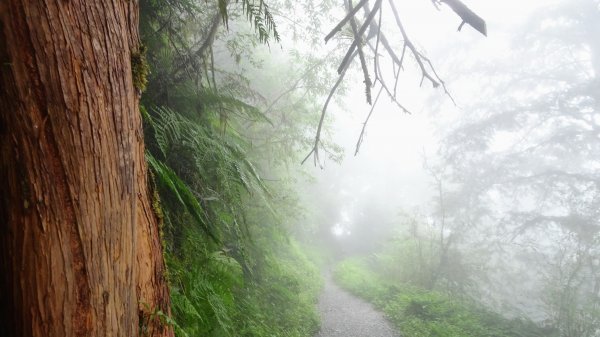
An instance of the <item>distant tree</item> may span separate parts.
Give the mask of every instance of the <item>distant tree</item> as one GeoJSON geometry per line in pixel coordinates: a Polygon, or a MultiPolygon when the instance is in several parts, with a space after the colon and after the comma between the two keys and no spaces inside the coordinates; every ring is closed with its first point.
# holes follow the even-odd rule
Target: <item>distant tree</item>
{"type": "MultiPolygon", "coordinates": [[[[470,225],[471,247],[477,246],[480,253],[489,255],[490,279],[495,281],[497,293],[504,293],[499,300],[508,300],[516,306],[517,289],[508,285],[514,283],[532,299],[517,305],[530,312],[545,310],[565,335],[592,336],[599,322],[579,315],[600,308],[599,275],[596,271],[600,255],[597,246],[600,235],[600,213],[597,206],[600,201],[600,176],[598,172],[600,153],[600,129],[598,84],[600,80],[600,10],[595,0],[566,1],[562,6],[540,13],[518,31],[525,32],[512,46],[513,56],[508,60],[493,60],[494,70],[489,70],[480,75],[483,100],[464,109],[469,112],[445,138],[439,153],[448,169],[449,185],[454,186],[452,199],[457,202],[453,217],[470,225]],[[542,284],[553,280],[553,301],[547,306],[541,303],[545,295],[542,284]],[[575,332],[569,327],[575,324],[587,324],[587,332],[575,332]],[[519,281],[506,282],[507,275],[519,277],[519,281]],[[563,310],[576,310],[579,314],[564,314],[563,310]]],[[[488,282],[487,289],[495,288],[488,282]]]]}

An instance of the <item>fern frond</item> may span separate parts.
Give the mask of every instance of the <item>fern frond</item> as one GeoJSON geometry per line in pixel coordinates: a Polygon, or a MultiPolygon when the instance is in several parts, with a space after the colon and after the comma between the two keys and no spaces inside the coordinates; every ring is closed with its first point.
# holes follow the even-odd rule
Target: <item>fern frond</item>
{"type": "Polygon", "coordinates": [[[272,34],[274,41],[280,42],[280,36],[275,22],[267,4],[263,0],[259,0],[258,4],[253,0],[242,0],[242,8],[248,20],[253,23],[255,29],[259,35],[259,41],[262,43],[269,44],[269,38],[272,34]]]}
{"type": "Polygon", "coordinates": [[[177,175],[174,171],[163,163],[155,159],[150,153],[146,153],[146,159],[154,173],[156,178],[157,184],[168,190],[176,197],[179,202],[194,219],[201,228],[214,240],[218,242],[217,236],[211,227],[204,210],[190,189],[177,175]]]}
{"type": "Polygon", "coordinates": [[[259,122],[266,122],[273,125],[271,120],[257,108],[230,95],[225,95],[211,88],[207,88],[200,93],[198,97],[206,109],[207,108],[218,110],[224,109],[242,118],[250,121],[259,122]]]}
{"type": "MultiPolygon", "coordinates": [[[[200,225],[213,237],[217,236],[216,222],[208,219],[223,216],[215,213],[207,214],[198,200],[208,200],[222,205],[226,209],[231,209],[232,204],[241,204],[242,191],[252,195],[260,195],[261,199],[267,203],[266,195],[271,195],[251,161],[247,158],[245,150],[231,138],[219,136],[205,127],[184,117],[165,107],[154,107],[145,119],[153,128],[155,141],[164,160],[160,161],[150,154],[148,160],[151,167],[158,172],[159,180],[167,190],[171,192],[200,225]]],[[[218,221],[225,226],[234,225],[228,230],[234,230],[238,220],[234,217],[228,221],[218,221]]],[[[211,96],[216,99],[217,95],[211,96]]]]}

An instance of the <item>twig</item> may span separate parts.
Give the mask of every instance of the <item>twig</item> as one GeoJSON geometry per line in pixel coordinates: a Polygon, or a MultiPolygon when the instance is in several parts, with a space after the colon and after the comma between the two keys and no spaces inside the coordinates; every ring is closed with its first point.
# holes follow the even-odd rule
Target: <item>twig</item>
{"type": "MultiPolygon", "coordinates": [[[[380,65],[378,64],[376,69],[378,73],[378,80],[392,101],[394,103],[404,112],[408,114],[412,114],[409,110],[400,103],[396,98],[396,92],[392,93],[387,86],[383,77],[380,65]]],[[[400,69],[399,67],[396,77],[396,83],[399,75],[400,69]]],[[[369,47],[374,51],[374,47],[369,43],[369,47]]]]}
{"type": "Polygon", "coordinates": [[[396,23],[400,30],[404,40],[404,44],[412,53],[415,57],[416,62],[421,70],[423,79],[426,78],[431,82],[434,88],[436,88],[440,85],[436,79],[432,76],[429,73],[425,67],[422,61],[422,56],[420,52],[416,48],[412,42],[409,38],[400,19],[399,15],[395,6],[393,0],[389,0],[390,5],[396,21],[396,23]]]}
{"type": "Polygon", "coordinates": [[[174,77],[191,63],[198,58],[203,56],[207,50],[212,44],[217,32],[218,27],[221,21],[221,14],[217,12],[213,18],[208,32],[205,39],[200,47],[196,51],[192,53],[187,55],[186,59],[180,64],[175,67],[171,74],[174,77]]]}
{"type": "Polygon", "coordinates": [[[367,116],[366,120],[364,121],[360,135],[359,135],[355,150],[355,157],[358,153],[361,145],[364,138],[364,136],[367,124],[372,114],[381,94],[383,90],[383,86],[381,86],[375,100],[374,104],[372,105],[368,115],[367,116]]]}
{"type": "MultiPolygon", "coordinates": [[[[324,119],[326,114],[327,108],[335,92],[345,77],[346,71],[348,68],[347,66],[340,75],[338,79],[332,88],[328,96],[322,109],[321,115],[317,130],[313,147],[306,157],[302,160],[301,164],[304,164],[308,158],[312,155],[314,155],[314,165],[316,166],[319,161],[319,155],[318,151],[319,151],[320,140],[324,119]]],[[[352,60],[356,56],[356,52],[352,56],[352,60]]]]}

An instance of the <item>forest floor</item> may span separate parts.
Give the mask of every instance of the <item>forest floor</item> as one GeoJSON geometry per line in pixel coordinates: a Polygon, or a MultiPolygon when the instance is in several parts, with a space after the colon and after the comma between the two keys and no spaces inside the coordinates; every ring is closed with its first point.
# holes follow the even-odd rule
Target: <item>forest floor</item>
{"type": "Polygon", "coordinates": [[[395,331],[391,325],[385,318],[383,314],[375,310],[372,305],[358,298],[344,290],[335,284],[330,274],[325,274],[325,282],[324,287],[320,296],[318,305],[321,318],[321,330],[314,337],[398,337],[401,335],[395,331]]]}

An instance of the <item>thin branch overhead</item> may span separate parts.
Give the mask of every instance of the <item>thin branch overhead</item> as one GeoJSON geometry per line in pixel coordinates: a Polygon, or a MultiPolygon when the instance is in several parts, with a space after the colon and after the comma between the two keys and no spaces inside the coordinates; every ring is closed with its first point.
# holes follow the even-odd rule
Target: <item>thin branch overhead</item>
{"type": "MultiPolygon", "coordinates": [[[[346,15],[325,37],[326,43],[336,36],[346,24],[350,25],[353,38],[337,70],[339,75],[338,79],[328,95],[322,110],[312,149],[301,163],[305,163],[312,154],[315,165],[319,164],[319,149],[321,145],[321,134],[328,106],[337,89],[343,80],[347,70],[358,55],[364,81],[366,101],[372,105],[367,118],[364,123],[355,150],[356,156],[364,139],[366,127],[381,93],[385,91],[392,101],[405,113],[411,113],[398,100],[397,90],[398,82],[407,55],[412,57],[421,73],[421,85],[425,81],[429,82],[435,88],[442,87],[446,95],[454,102],[444,82],[436,71],[430,59],[423,54],[412,41],[406,30],[393,0],[388,0],[388,6],[383,6],[383,0],[374,0],[373,9],[369,8],[368,0],[360,0],[354,7],[351,0],[345,0],[346,15]],[[383,10],[391,9],[397,29],[402,37],[403,45],[400,58],[389,42],[385,32],[381,29],[383,10]],[[381,69],[382,58],[389,58],[393,68],[393,90],[386,82],[381,69]],[[377,97],[372,103],[371,90],[377,87],[378,92],[377,97]],[[367,60],[372,60],[373,81],[370,72],[367,60]],[[371,43],[372,38],[376,39],[375,44],[371,43]],[[363,49],[365,45],[369,46],[368,50],[363,49]],[[362,18],[358,15],[362,9],[362,18]]],[[[449,6],[462,20],[459,30],[467,23],[482,34],[487,36],[486,22],[459,0],[431,0],[436,9],[443,4],[449,6]]]]}

